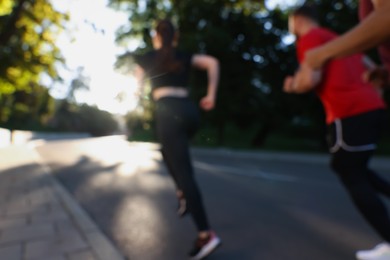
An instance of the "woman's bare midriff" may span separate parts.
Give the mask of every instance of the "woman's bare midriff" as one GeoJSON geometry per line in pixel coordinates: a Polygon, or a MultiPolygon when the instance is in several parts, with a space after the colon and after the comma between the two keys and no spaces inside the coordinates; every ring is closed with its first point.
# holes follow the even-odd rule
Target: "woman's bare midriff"
{"type": "Polygon", "coordinates": [[[186,88],[182,87],[160,87],[156,89],[154,89],[152,95],[154,100],[157,100],[163,97],[187,97],[188,95],[188,91],[186,88]]]}

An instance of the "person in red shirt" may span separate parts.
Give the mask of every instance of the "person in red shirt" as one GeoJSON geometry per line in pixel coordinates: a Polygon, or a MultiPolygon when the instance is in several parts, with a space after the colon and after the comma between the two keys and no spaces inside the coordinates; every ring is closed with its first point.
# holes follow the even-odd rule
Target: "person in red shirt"
{"type": "Polygon", "coordinates": [[[293,11],[289,17],[289,31],[297,36],[297,54],[300,64],[300,68],[295,75],[286,77],[283,90],[288,93],[303,93],[314,90],[319,97],[326,112],[326,123],[328,127],[328,136],[329,148],[331,155],[331,166],[346,189],[355,205],[362,215],[385,241],[378,247],[381,254],[378,254],[378,250],[357,252],[357,259],[390,259],[390,219],[384,204],[378,194],[390,195],[390,184],[369,168],[368,163],[374,152],[384,118],[385,104],[376,90],[369,84],[364,81],[362,76],[365,71],[362,54],[357,54],[329,61],[322,70],[314,71],[302,62],[306,52],[333,40],[339,37],[333,32],[318,25],[317,18],[316,6],[304,5],[293,11]],[[379,258],[384,256],[388,258],[379,258]]]}

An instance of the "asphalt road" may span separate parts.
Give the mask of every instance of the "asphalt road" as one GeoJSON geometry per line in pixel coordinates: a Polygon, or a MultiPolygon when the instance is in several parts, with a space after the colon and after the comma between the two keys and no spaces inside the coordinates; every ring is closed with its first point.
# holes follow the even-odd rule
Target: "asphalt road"
{"type": "MultiPolygon", "coordinates": [[[[380,242],[379,238],[356,212],[344,190],[328,167],[326,156],[273,154],[267,153],[250,154],[231,151],[217,150],[193,149],[193,156],[197,179],[202,191],[211,224],[223,240],[223,244],[208,260],[343,260],[354,259],[355,250],[369,248],[380,242]]],[[[35,143],[36,147],[42,158],[62,184],[68,189],[107,235],[119,248],[129,260],[180,260],[185,259],[196,235],[196,231],[189,216],[180,220],[175,213],[177,203],[175,199],[174,186],[165,169],[157,146],[153,144],[129,143],[119,137],[105,137],[35,143]]],[[[390,177],[390,167],[372,165],[386,177],[390,177]]]]}

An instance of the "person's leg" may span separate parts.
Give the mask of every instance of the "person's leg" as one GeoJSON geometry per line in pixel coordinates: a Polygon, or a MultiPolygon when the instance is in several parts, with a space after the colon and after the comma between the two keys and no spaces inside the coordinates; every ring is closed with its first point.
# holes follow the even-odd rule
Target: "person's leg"
{"type": "Polygon", "coordinates": [[[388,194],[388,183],[383,180],[375,173],[368,168],[369,161],[375,150],[375,146],[379,138],[380,134],[383,117],[383,110],[376,110],[337,121],[329,127],[328,139],[332,154],[331,166],[337,174],[350,196],[354,204],[363,217],[370,225],[386,242],[379,245],[372,250],[358,251],[356,255],[358,259],[369,260],[390,259],[390,219],[386,208],[383,202],[379,196],[379,193],[388,194]]]}
{"type": "Polygon", "coordinates": [[[386,196],[390,198],[390,183],[375,172],[373,170],[369,170],[368,177],[369,180],[375,190],[386,196]]]}
{"type": "Polygon", "coordinates": [[[158,137],[162,146],[163,156],[173,178],[183,193],[186,200],[187,207],[193,218],[199,232],[206,231],[210,229],[204,208],[202,198],[198,186],[194,177],[193,169],[189,149],[188,127],[191,123],[193,114],[192,107],[188,107],[189,104],[179,99],[165,99],[158,102],[157,113],[156,113],[158,137]]]}
{"type": "Polygon", "coordinates": [[[385,241],[390,242],[390,219],[388,213],[384,204],[376,192],[368,177],[370,173],[367,167],[367,162],[372,155],[372,151],[360,152],[349,152],[342,150],[340,150],[333,155],[331,166],[334,171],[335,171],[349,194],[354,204],[365,219],[385,241]]]}
{"type": "Polygon", "coordinates": [[[177,178],[177,174],[172,165],[174,163],[166,154],[166,149],[167,145],[162,145],[163,140],[167,139],[168,134],[173,135],[175,134],[171,133],[181,127],[179,126],[176,121],[172,121],[172,108],[170,108],[170,100],[163,100],[157,102],[155,117],[156,121],[156,132],[157,138],[161,144],[161,148],[160,150],[163,160],[168,172],[172,178],[176,189],[176,196],[178,200],[178,205],[177,212],[180,217],[183,217],[187,212],[187,203],[184,194],[177,178]]]}
{"type": "Polygon", "coordinates": [[[166,150],[166,156],[167,160],[173,162],[172,167],[173,171],[177,173],[176,176],[177,180],[187,202],[187,206],[189,211],[190,212],[199,231],[205,231],[209,230],[209,226],[203,204],[202,199],[198,186],[194,177],[193,169],[190,156],[187,137],[183,132],[180,136],[176,135],[174,140],[171,138],[167,138],[163,141],[163,145],[166,150]]]}
{"type": "Polygon", "coordinates": [[[182,217],[186,215],[188,211],[187,208],[187,202],[184,196],[184,194],[178,180],[174,170],[173,171],[172,162],[167,158],[165,149],[162,146],[161,152],[163,160],[167,168],[168,172],[171,176],[175,185],[176,189],[176,196],[178,200],[178,204],[177,213],[180,217],[182,217]]]}
{"type": "MultiPolygon", "coordinates": [[[[161,100],[156,102],[156,110],[154,115],[156,123],[155,124],[155,131],[157,139],[161,144],[161,140],[163,140],[165,135],[168,130],[173,131],[169,129],[167,120],[171,120],[170,113],[171,115],[171,108],[169,108],[169,101],[168,101],[161,100]]],[[[172,178],[172,179],[177,190],[181,189],[180,188],[174,171],[173,170],[172,166],[172,162],[167,159],[165,146],[161,146],[160,153],[161,151],[162,158],[168,172],[172,178]]]]}
{"type": "MultiPolygon", "coordinates": [[[[160,144],[165,138],[167,131],[172,131],[172,127],[171,129],[167,127],[167,121],[171,120],[172,110],[169,106],[170,101],[163,100],[161,101],[157,101],[156,104],[155,118],[156,122],[156,136],[160,144]]],[[[178,205],[177,212],[180,217],[184,216],[187,212],[186,199],[185,201],[184,195],[181,188],[176,176],[176,172],[173,169],[171,160],[167,159],[165,146],[162,145],[160,150],[162,157],[164,163],[166,167],[168,172],[172,178],[176,189],[176,196],[178,200],[178,205]]],[[[173,126],[173,130],[178,127],[173,126]]]]}
{"type": "MultiPolygon", "coordinates": [[[[343,129],[344,141],[346,145],[352,146],[352,149],[357,146],[368,144],[376,144],[380,137],[385,119],[385,110],[376,110],[343,120],[343,129]]],[[[371,170],[367,170],[367,177],[369,181],[372,185],[374,189],[384,195],[390,197],[390,182],[387,181],[375,172],[371,170]]],[[[367,158],[367,162],[364,162],[364,167],[368,168],[368,162],[369,158],[367,158]]]]}
{"type": "MultiPolygon", "coordinates": [[[[164,158],[169,166],[177,183],[183,193],[187,207],[193,219],[198,231],[198,237],[193,248],[189,254],[194,259],[201,259],[208,255],[220,245],[220,238],[210,228],[200,192],[194,176],[194,172],[191,159],[189,147],[189,138],[195,131],[197,126],[198,120],[196,109],[190,101],[186,99],[165,99],[164,104],[168,108],[164,113],[160,113],[158,120],[160,122],[159,133],[159,137],[164,153],[164,158]]],[[[160,112],[163,111],[160,105],[160,112]]]]}
{"type": "Polygon", "coordinates": [[[161,150],[161,154],[164,162],[167,168],[168,172],[171,176],[173,180],[177,190],[181,190],[181,187],[180,189],[179,184],[176,176],[172,166],[172,162],[170,162],[167,158],[166,154],[165,147],[162,147],[161,150]]]}

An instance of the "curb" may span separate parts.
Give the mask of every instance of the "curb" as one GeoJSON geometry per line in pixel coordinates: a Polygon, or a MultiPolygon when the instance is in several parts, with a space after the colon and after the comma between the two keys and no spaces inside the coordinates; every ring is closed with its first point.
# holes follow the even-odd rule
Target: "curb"
{"type": "Polygon", "coordinates": [[[41,166],[44,174],[48,176],[52,185],[65,209],[71,217],[81,234],[83,234],[86,242],[99,260],[125,260],[125,258],[108,238],[98,227],[94,222],[89,215],[59,181],[58,182],[52,174],[49,167],[43,163],[38,153],[34,150],[30,149],[34,156],[35,161],[41,166]]]}

